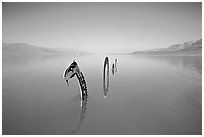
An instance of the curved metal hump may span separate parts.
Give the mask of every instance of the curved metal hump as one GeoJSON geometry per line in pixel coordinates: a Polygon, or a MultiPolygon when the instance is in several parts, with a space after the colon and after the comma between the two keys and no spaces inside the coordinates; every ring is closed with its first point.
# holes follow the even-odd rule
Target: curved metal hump
{"type": "Polygon", "coordinates": [[[104,97],[108,96],[107,95],[107,94],[109,87],[109,60],[107,56],[104,61],[103,77],[103,83],[104,97]],[[106,70],[107,67],[107,72],[106,70]]]}

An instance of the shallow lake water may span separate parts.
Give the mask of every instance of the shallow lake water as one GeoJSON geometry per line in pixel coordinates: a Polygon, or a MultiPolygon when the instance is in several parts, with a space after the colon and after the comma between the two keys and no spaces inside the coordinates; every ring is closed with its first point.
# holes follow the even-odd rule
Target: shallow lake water
{"type": "Polygon", "coordinates": [[[51,135],[58,134],[102,134],[106,135],[117,134],[137,134],[141,135],[156,134],[202,134],[202,56],[146,56],[124,55],[107,55],[109,58],[109,73],[106,69],[104,75],[104,65],[105,55],[85,55],[83,56],[51,57],[43,58],[36,60],[23,60],[3,61],[2,72],[2,130],[3,134],[33,134],[51,135]],[[85,101],[80,99],[80,89],[78,81],[76,77],[71,79],[68,86],[62,76],[65,68],[71,63],[75,59],[84,75],[87,83],[88,91],[88,97],[85,101]],[[117,65],[112,68],[115,59],[117,59],[117,65]]]}

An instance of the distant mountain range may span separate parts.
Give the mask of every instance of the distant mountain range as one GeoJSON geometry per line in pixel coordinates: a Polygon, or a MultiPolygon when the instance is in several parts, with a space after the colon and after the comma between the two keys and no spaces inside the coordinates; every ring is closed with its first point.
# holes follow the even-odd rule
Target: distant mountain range
{"type": "Polygon", "coordinates": [[[75,55],[88,54],[88,53],[76,50],[71,49],[53,48],[40,47],[27,44],[23,43],[4,43],[3,41],[2,46],[2,52],[3,58],[12,57],[18,57],[16,58],[23,57],[34,57],[41,56],[58,55],[75,55]]]}
{"type": "Polygon", "coordinates": [[[153,49],[151,50],[139,51],[131,53],[131,54],[146,55],[202,55],[202,39],[199,40],[191,41],[183,43],[184,44],[179,44],[173,45],[169,47],[165,48],[153,49]]]}

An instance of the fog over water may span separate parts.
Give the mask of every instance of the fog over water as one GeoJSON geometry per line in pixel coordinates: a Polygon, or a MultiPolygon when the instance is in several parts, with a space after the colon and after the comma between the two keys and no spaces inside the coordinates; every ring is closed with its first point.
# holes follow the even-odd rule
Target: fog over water
{"type": "Polygon", "coordinates": [[[85,56],[59,56],[43,58],[36,60],[17,60],[3,61],[2,76],[2,120],[3,124],[2,127],[3,134],[201,134],[202,128],[202,61],[201,56],[146,56],[126,55],[83,55],[85,56]],[[80,88],[76,77],[71,79],[68,87],[62,76],[64,70],[75,59],[84,75],[88,89],[88,98],[81,101],[79,92],[80,88]],[[104,71],[105,56],[109,58],[109,72],[106,66],[104,71]],[[117,63],[114,62],[117,58],[117,63]]]}
{"type": "Polygon", "coordinates": [[[87,135],[91,134],[97,135],[181,135],[202,134],[202,2],[78,2],[2,2],[2,129],[3,135],[68,135],[72,134],[87,135]],[[88,90],[88,97],[80,98],[86,94],[86,86],[88,90]],[[72,63],[75,63],[71,67],[67,67],[72,63]]]}

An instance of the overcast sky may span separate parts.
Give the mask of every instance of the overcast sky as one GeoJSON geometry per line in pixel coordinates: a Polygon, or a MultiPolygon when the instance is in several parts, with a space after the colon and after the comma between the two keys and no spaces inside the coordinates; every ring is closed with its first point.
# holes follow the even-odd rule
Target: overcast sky
{"type": "Polygon", "coordinates": [[[198,39],[202,37],[202,3],[138,3],[133,3],[3,3],[2,8],[3,42],[14,43],[27,43],[32,45],[50,47],[64,47],[78,49],[86,51],[98,53],[117,52],[127,52],[157,48],[166,47],[170,45],[198,39]]]}

